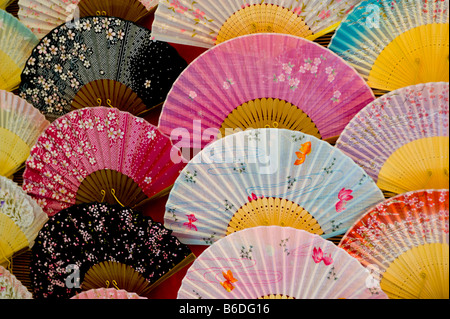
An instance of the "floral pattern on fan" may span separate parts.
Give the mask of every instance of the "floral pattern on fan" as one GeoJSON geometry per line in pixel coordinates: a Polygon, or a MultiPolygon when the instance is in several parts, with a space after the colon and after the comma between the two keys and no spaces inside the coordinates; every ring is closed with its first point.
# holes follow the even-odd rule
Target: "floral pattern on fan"
{"type": "Polygon", "coordinates": [[[250,299],[263,298],[274,295],[280,295],[298,299],[329,299],[346,298],[383,299],[387,297],[376,284],[372,286],[366,285],[367,280],[371,279],[369,272],[355,259],[350,257],[344,250],[338,248],[329,241],[305,231],[287,227],[269,226],[262,226],[244,230],[226,237],[206,249],[194,262],[187,272],[178,294],[178,299],[225,299],[229,298],[242,299],[250,299]]]}
{"type": "Polygon", "coordinates": [[[158,223],[136,211],[116,205],[109,205],[98,203],[73,206],[63,213],[53,216],[40,232],[32,251],[31,279],[35,298],[65,298],[74,296],[77,292],[81,292],[80,288],[66,286],[68,265],[76,265],[80,271],[80,284],[82,284],[86,274],[91,267],[105,261],[110,261],[128,265],[144,277],[149,283],[154,283],[186,258],[191,253],[189,248],[181,244],[162,224],[158,223]]]}
{"type": "MultiPolygon", "coordinates": [[[[173,81],[184,68],[186,63],[171,46],[165,43],[151,40],[150,31],[131,22],[113,17],[87,17],[76,20],[73,24],[64,24],[55,29],[40,41],[27,62],[22,74],[22,81],[19,95],[30,102],[48,117],[55,118],[65,114],[72,109],[72,103],[81,89],[91,82],[101,80],[111,80],[121,83],[138,95],[149,109],[162,102],[173,81]],[[171,66],[164,64],[163,59],[170,60],[171,66]]],[[[100,105],[107,106],[107,102],[96,99],[83,107],[88,107],[100,105]]],[[[123,105],[111,105],[118,108],[123,105]]]]}
{"type": "Polygon", "coordinates": [[[409,248],[437,242],[449,242],[449,190],[421,190],[398,195],[377,205],[359,220],[355,224],[344,237],[339,246],[344,249],[351,255],[359,260],[365,266],[373,264],[375,260],[388,267],[398,256],[398,252],[392,251],[388,254],[384,254],[386,247],[391,247],[396,244],[401,247],[407,244],[409,248]]]}
{"type": "Polygon", "coordinates": [[[178,165],[171,161],[173,152],[179,153],[178,149],[174,148],[168,139],[159,132],[157,128],[143,119],[115,109],[99,107],[73,111],[58,119],[42,134],[37,143],[31,150],[31,154],[26,164],[27,168],[24,174],[24,190],[33,196],[49,215],[51,215],[76,203],[77,192],[81,184],[90,174],[102,170],[110,170],[117,171],[127,176],[137,183],[145,194],[152,196],[170,186],[180,170],[184,165],[181,161],[178,165]]]}
{"type": "Polygon", "coordinates": [[[240,10],[256,5],[265,5],[263,4],[278,6],[285,8],[306,22],[309,28],[315,33],[319,32],[341,21],[353,8],[359,2],[355,0],[331,0],[327,1],[303,0],[288,1],[288,2],[276,0],[244,0],[234,4],[221,0],[218,4],[220,8],[209,8],[207,4],[203,1],[195,0],[162,0],[156,13],[156,22],[154,26],[155,32],[158,36],[162,36],[177,29],[180,35],[177,37],[182,37],[194,39],[199,37],[199,41],[206,41],[206,44],[212,46],[217,39],[217,33],[216,29],[222,25],[226,20],[240,10]],[[171,21],[183,21],[178,25],[171,25],[171,21]],[[204,39],[208,37],[209,31],[209,39],[204,39]]]}
{"type": "Polygon", "coordinates": [[[0,265],[0,299],[32,299],[32,295],[22,283],[11,273],[6,269],[0,265]]]}

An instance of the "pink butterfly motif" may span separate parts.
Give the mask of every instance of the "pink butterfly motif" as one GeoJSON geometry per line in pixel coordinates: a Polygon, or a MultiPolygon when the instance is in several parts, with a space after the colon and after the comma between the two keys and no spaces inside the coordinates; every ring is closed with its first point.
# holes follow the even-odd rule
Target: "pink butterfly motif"
{"type": "Polygon", "coordinates": [[[339,192],[338,197],[339,201],[336,204],[336,211],[339,213],[345,211],[346,207],[345,207],[348,202],[354,198],[351,194],[353,193],[353,190],[352,190],[344,188],[339,192]]]}
{"type": "Polygon", "coordinates": [[[252,194],[251,196],[248,196],[249,203],[250,202],[254,200],[256,200],[260,198],[261,199],[265,197],[263,196],[259,196],[259,197],[253,193],[252,194]]]}
{"type": "Polygon", "coordinates": [[[188,219],[188,222],[184,223],[183,225],[188,227],[189,231],[190,230],[194,229],[192,230],[198,231],[197,227],[198,226],[194,225],[194,222],[198,221],[194,214],[189,214],[191,215],[186,215],[188,219]]]}
{"type": "Polygon", "coordinates": [[[334,262],[330,254],[327,256],[325,255],[320,247],[318,249],[314,247],[312,257],[315,263],[318,264],[323,261],[326,266],[328,266],[332,264],[334,262]]]}

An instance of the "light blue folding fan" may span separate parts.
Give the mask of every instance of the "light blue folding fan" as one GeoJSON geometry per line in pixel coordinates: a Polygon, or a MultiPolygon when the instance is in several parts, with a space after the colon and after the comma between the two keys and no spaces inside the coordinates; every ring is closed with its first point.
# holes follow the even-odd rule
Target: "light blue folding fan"
{"type": "Polygon", "coordinates": [[[370,207],[384,200],[382,193],[371,178],[351,159],[328,143],[300,132],[282,129],[254,129],[235,133],[209,145],[190,161],[182,171],[172,190],[166,207],[165,224],[183,243],[203,245],[211,244],[224,236],[246,228],[271,225],[284,226],[305,230],[327,238],[342,234],[370,207]]]}

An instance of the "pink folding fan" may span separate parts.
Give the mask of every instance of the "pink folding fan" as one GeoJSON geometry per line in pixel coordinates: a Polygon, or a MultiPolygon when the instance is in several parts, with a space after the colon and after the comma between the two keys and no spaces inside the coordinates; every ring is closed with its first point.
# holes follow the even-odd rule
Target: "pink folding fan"
{"type": "Polygon", "coordinates": [[[210,49],[197,58],[180,76],[174,84],[164,104],[159,124],[161,131],[177,142],[177,146],[198,148],[202,148],[212,141],[240,129],[257,128],[284,128],[303,132],[325,140],[338,137],[351,119],[364,107],[375,99],[374,94],[360,75],[341,58],[326,48],[303,38],[282,34],[255,34],[240,37],[227,41],[210,49]],[[186,138],[188,132],[190,140],[186,138]]]}
{"type": "Polygon", "coordinates": [[[75,204],[95,202],[104,202],[133,207],[149,199],[167,194],[184,165],[179,149],[175,148],[167,137],[160,133],[158,129],[143,119],[126,112],[111,108],[99,107],[73,111],[58,119],[41,135],[27,160],[24,175],[24,189],[35,198],[48,215],[53,215],[63,209],[75,204]]]}

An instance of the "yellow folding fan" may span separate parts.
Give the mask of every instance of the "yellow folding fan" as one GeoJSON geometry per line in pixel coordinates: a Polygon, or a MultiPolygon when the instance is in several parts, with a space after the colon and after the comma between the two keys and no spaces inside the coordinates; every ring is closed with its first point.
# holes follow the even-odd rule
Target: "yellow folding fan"
{"type": "Polygon", "coordinates": [[[12,91],[17,88],[20,82],[20,76],[23,68],[32,50],[38,43],[37,37],[24,25],[16,18],[0,8],[0,90],[12,91]]]}
{"type": "Polygon", "coordinates": [[[13,175],[21,166],[26,160],[30,154],[31,148],[35,143],[40,135],[50,124],[40,112],[30,104],[21,98],[10,92],[0,90],[0,175],[7,176],[13,175]]]}

